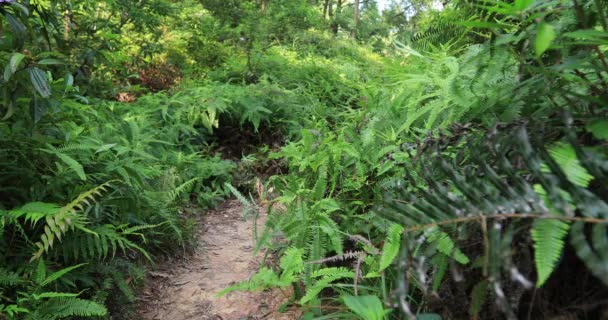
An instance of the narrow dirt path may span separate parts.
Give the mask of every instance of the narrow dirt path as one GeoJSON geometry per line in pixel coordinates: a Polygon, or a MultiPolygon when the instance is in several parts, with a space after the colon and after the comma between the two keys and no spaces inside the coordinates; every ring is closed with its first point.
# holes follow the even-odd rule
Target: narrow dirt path
{"type": "MultiPolygon", "coordinates": [[[[290,320],[298,318],[296,312],[278,313],[277,308],[287,300],[282,291],[250,292],[233,292],[219,298],[215,295],[228,286],[247,279],[258,270],[262,255],[254,256],[253,222],[242,220],[242,206],[237,200],[229,200],[216,209],[206,213],[200,224],[201,230],[199,237],[200,245],[192,255],[179,261],[167,262],[150,274],[153,278],[144,290],[140,298],[139,315],[138,319],[147,320],[218,320],[265,319],[290,320]]],[[[258,226],[262,226],[266,218],[262,211],[257,222],[258,226]]]]}

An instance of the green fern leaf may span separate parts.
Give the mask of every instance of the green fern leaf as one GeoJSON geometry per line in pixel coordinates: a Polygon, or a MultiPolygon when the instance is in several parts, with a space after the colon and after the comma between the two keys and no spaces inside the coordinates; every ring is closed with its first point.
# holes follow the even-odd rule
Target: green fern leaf
{"type": "Polygon", "coordinates": [[[468,264],[470,260],[460,249],[456,247],[454,242],[447,233],[443,232],[437,228],[433,228],[428,231],[427,243],[436,243],[438,251],[447,256],[451,257],[455,260],[461,264],[468,264]]]}
{"type": "MultiPolygon", "coordinates": [[[[566,237],[570,229],[570,225],[566,222],[557,220],[542,219],[534,222],[531,232],[534,243],[534,258],[538,276],[536,286],[540,287],[545,283],[555,268],[557,263],[563,252],[566,237]]],[[[578,186],[587,187],[593,178],[579,162],[574,149],[570,144],[563,143],[559,143],[549,148],[549,152],[552,157],[564,172],[569,180],[578,186]]],[[[543,199],[550,211],[554,215],[564,215],[555,210],[550,203],[545,191],[542,187],[535,185],[535,190],[543,199]]],[[[571,197],[565,195],[566,200],[571,197]]]]}
{"type": "Polygon", "coordinates": [[[82,266],[86,264],[87,263],[82,263],[84,264],[80,264],[66,268],[63,269],[55,272],[49,275],[45,280],[40,283],[40,287],[43,287],[53,282],[71,271],[81,267],[82,266]]]}
{"type": "Polygon", "coordinates": [[[568,233],[570,226],[568,223],[558,220],[540,219],[535,221],[531,232],[534,243],[534,255],[536,268],[538,276],[536,287],[541,287],[549,277],[553,271],[560,257],[564,247],[564,240],[568,233]]]}
{"type": "Polygon", "coordinates": [[[72,297],[62,297],[50,299],[40,308],[43,319],[60,319],[74,316],[78,317],[105,316],[107,313],[107,309],[103,306],[95,302],[72,297]]]}
{"type": "Polygon", "coordinates": [[[66,154],[61,152],[60,150],[54,149],[43,149],[43,151],[54,154],[56,156],[63,162],[73,171],[76,173],[81,180],[86,181],[86,175],[83,167],[78,161],[66,154]]]}
{"type": "MultiPolygon", "coordinates": [[[[31,258],[31,262],[41,257],[44,253],[49,251],[53,246],[55,238],[60,239],[69,230],[76,228],[89,233],[95,233],[84,227],[85,222],[83,217],[77,213],[77,210],[84,210],[85,205],[89,205],[93,202],[96,202],[95,196],[101,196],[101,192],[106,191],[112,180],[88,191],[81,193],[78,197],[68,204],[64,206],[55,214],[51,216],[46,216],[46,220],[47,224],[44,228],[45,233],[40,236],[40,240],[34,244],[38,249],[31,258]]],[[[81,250],[85,250],[85,246],[81,246],[81,250]]],[[[83,254],[86,258],[86,252],[83,251],[83,254]]]]}
{"type": "Polygon", "coordinates": [[[317,174],[318,174],[318,178],[313,188],[313,190],[311,198],[313,200],[319,200],[323,198],[324,197],[327,186],[327,166],[323,165],[319,167],[317,174]]]}
{"type": "Polygon", "coordinates": [[[303,271],[304,269],[304,265],[302,257],[304,250],[291,247],[291,248],[287,249],[283,256],[280,260],[280,266],[283,271],[280,278],[284,279],[292,276],[303,271]]]}
{"type": "Polygon", "coordinates": [[[471,294],[471,300],[469,308],[469,313],[471,317],[476,319],[487,298],[488,288],[489,281],[484,279],[476,284],[473,288],[471,294]]]}
{"type": "Polygon", "coordinates": [[[580,187],[587,187],[593,178],[593,176],[589,174],[585,168],[581,166],[577,158],[575,150],[570,144],[563,143],[559,143],[548,149],[551,156],[564,172],[570,181],[580,187]]]}
{"type": "Polygon", "coordinates": [[[385,240],[381,257],[380,256],[379,272],[385,269],[392,263],[399,253],[401,241],[401,234],[404,230],[403,227],[397,224],[391,224],[388,229],[387,236],[385,240]]]}
{"type": "Polygon", "coordinates": [[[11,287],[15,286],[23,281],[21,277],[18,273],[14,272],[11,272],[5,269],[0,268],[0,287],[11,287]]]}
{"type": "Polygon", "coordinates": [[[76,297],[80,294],[75,293],[71,293],[51,292],[44,292],[40,294],[33,294],[34,299],[36,300],[40,300],[50,298],[61,298],[76,297]]]}
{"type": "Polygon", "coordinates": [[[308,287],[305,295],[300,299],[299,303],[304,304],[316,298],[321,291],[331,286],[331,283],[338,280],[348,278],[352,279],[355,276],[354,271],[349,270],[345,268],[325,268],[312,273],[311,278],[320,278],[312,285],[308,287]]]}

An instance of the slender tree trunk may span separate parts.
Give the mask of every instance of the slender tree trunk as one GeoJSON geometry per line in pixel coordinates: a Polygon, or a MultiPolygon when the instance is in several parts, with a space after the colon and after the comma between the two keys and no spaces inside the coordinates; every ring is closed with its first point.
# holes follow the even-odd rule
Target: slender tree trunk
{"type": "Polygon", "coordinates": [[[71,18],[72,14],[71,9],[71,1],[68,0],[66,4],[66,9],[64,15],[65,24],[64,27],[65,28],[64,33],[64,40],[67,42],[69,40],[69,36],[71,29],[71,18]]]}
{"type": "MultiPolygon", "coordinates": [[[[332,17],[331,28],[334,35],[335,36],[337,35],[339,28],[337,21],[333,18],[332,17]]],[[[335,17],[338,17],[342,7],[343,1],[344,0],[338,0],[337,3],[335,13],[335,17]]],[[[333,13],[332,16],[333,17],[333,13]]]]}
{"type": "Polygon", "coordinates": [[[354,5],[354,27],[352,31],[352,38],[356,40],[357,38],[357,31],[359,23],[360,11],[360,0],[355,0],[354,5]]]}
{"type": "Polygon", "coordinates": [[[324,2],[323,11],[323,17],[325,18],[329,17],[328,16],[329,0],[325,0],[324,2]]]}
{"type": "Polygon", "coordinates": [[[262,0],[261,7],[262,12],[265,13],[266,13],[268,6],[268,4],[269,0],[262,0]]]}

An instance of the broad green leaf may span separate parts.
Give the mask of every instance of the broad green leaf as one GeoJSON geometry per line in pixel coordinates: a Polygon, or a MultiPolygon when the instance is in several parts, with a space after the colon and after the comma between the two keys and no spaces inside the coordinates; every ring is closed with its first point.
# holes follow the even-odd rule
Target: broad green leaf
{"type": "Polygon", "coordinates": [[[37,62],[40,65],[59,65],[63,64],[63,61],[56,59],[50,58],[46,58],[48,59],[43,59],[37,62]]]}
{"type": "Polygon", "coordinates": [[[590,123],[586,126],[587,131],[591,132],[595,138],[603,140],[608,140],[608,120],[597,120],[590,123]]]}
{"type": "Polygon", "coordinates": [[[547,23],[543,22],[538,25],[536,34],[535,47],[536,56],[539,57],[550,47],[556,36],[555,32],[554,27],[547,23]]]}
{"type": "Polygon", "coordinates": [[[9,100],[8,105],[8,109],[6,113],[2,118],[3,121],[8,119],[15,113],[16,109],[15,103],[11,100],[9,100]]]}
{"type": "Polygon", "coordinates": [[[354,296],[348,295],[343,297],[343,300],[345,304],[351,311],[357,315],[363,320],[382,320],[392,311],[384,309],[383,305],[380,299],[376,296],[371,295],[361,296],[354,296]]]}
{"type": "Polygon", "coordinates": [[[28,68],[28,70],[32,84],[37,92],[44,98],[48,98],[51,94],[51,90],[47,80],[47,76],[44,71],[36,67],[31,67],[33,68],[28,68]]]}
{"type": "Polygon", "coordinates": [[[17,70],[22,60],[24,59],[25,55],[22,54],[17,52],[12,55],[10,59],[8,64],[5,66],[4,77],[4,82],[8,82],[12,76],[17,70]]]}
{"type": "Polygon", "coordinates": [[[74,83],[74,78],[70,73],[66,73],[65,77],[64,75],[64,80],[66,88],[72,87],[74,83]]]}
{"type": "Polygon", "coordinates": [[[518,11],[524,11],[535,1],[533,0],[515,0],[515,9],[518,11]]]}
{"type": "Polygon", "coordinates": [[[16,41],[18,46],[20,46],[24,43],[26,36],[27,27],[17,18],[11,14],[6,12],[5,16],[15,36],[16,41]]]}
{"type": "Polygon", "coordinates": [[[10,3],[11,7],[15,8],[21,11],[23,15],[27,16],[31,13],[29,13],[29,9],[25,6],[24,5],[19,3],[15,1],[10,3]]]}

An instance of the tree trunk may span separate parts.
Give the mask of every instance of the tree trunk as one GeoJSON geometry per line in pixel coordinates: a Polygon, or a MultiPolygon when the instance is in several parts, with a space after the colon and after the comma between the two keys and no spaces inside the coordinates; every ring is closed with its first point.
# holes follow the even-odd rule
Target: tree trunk
{"type": "Polygon", "coordinates": [[[359,24],[360,8],[360,0],[355,0],[354,5],[354,27],[352,31],[352,38],[356,40],[357,38],[357,29],[359,24]]]}
{"type": "Polygon", "coordinates": [[[268,6],[268,4],[269,0],[262,0],[261,3],[261,9],[262,13],[266,13],[268,6]]]}
{"type": "Polygon", "coordinates": [[[66,3],[66,9],[64,15],[65,24],[64,27],[64,41],[68,41],[69,39],[69,35],[71,31],[71,19],[72,15],[71,8],[71,1],[68,0],[66,3]]]}
{"type": "MultiPolygon", "coordinates": [[[[339,28],[338,24],[335,18],[334,18],[332,19],[331,20],[331,29],[335,37],[337,35],[339,28]]],[[[338,0],[337,3],[335,13],[335,17],[338,17],[342,7],[343,1],[344,0],[338,0]]],[[[333,13],[332,16],[333,18],[333,13]]]]}

